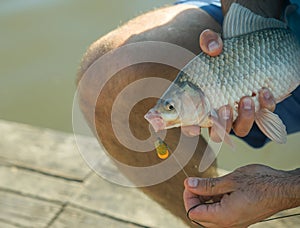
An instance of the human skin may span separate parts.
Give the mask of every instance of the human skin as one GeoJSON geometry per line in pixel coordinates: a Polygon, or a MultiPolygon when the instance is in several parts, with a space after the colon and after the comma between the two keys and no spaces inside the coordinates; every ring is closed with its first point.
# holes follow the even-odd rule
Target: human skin
{"type": "MultiPolygon", "coordinates": [[[[234,123],[232,120],[233,115],[231,106],[223,106],[218,110],[218,114],[222,119],[226,120],[226,130],[229,134],[232,128],[236,136],[245,137],[250,131],[254,122],[255,117],[254,102],[250,97],[245,96],[241,98],[238,108],[238,116],[234,123]]],[[[279,19],[283,8],[287,4],[287,0],[280,0],[272,1],[274,0],[258,1],[236,0],[222,0],[222,11],[225,16],[230,6],[233,2],[241,4],[255,13],[265,17],[270,17],[279,19]]],[[[218,33],[210,29],[206,29],[200,34],[199,43],[201,50],[205,53],[213,57],[217,56],[222,52],[223,44],[221,37],[218,33]]],[[[267,88],[262,88],[258,95],[261,108],[265,108],[271,111],[275,110],[276,103],[274,97],[267,88]]],[[[188,136],[195,136],[201,134],[201,128],[198,126],[187,126],[182,128],[183,133],[188,136]]],[[[209,129],[210,136],[213,141],[218,142],[222,141],[215,132],[211,129],[209,129]]]]}
{"type": "MultiPolygon", "coordinates": [[[[195,54],[200,53],[199,40],[199,35],[205,29],[209,28],[218,32],[220,31],[220,25],[205,12],[193,6],[185,5],[177,5],[164,8],[153,11],[140,16],[130,21],[124,25],[101,38],[91,45],[87,52],[84,56],[78,74],[78,80],[84,76],[85,80],[84,85],[80,84],[79,92],[80,96],[80,107],[90,126],[95,126],[97,131],[95,133],[109,154],[115,159],[124,164],[135,166],[150,166],[161,162],[154,151],[147,153],[139,153],[127,148],[117,141],[111,125],[111,109],[117,95],[125,88],[133,82],[144,78],[153,77],[160,77],[173,81],[180,70],[165,65],[152,63],[146,63],[133,65],[117,73],[105,86],[100,95],[96,105],[96,113],[90,113],[93,106],[91,102],[90,93],[97,81],[101,80],[106,75],[98,75],[96,79],[92,77],[93,65],[98,58],[110,51],[122,46],[142,41],[162,41],[172,43],[187,49],[195,54]],[[92,121],[95,116],[95,123],[92,121]]],[[[214,177],[217,176],[216,165],[215,163],[204,172],[200,174],[197,167],[200,163],[202,156],[207,144],[204,139],[200,137],[195,153],[184,169],[169,179],[157,185],[141,188],[141,190],[187,224],[193,227],[187,218],[183,204],[182,193],[184,189],[183,182],[186,177],[185,172],[189,176],[214,177]]],[[[150,136],[149,129],[149,125],[144,118],[145,113],[155,104],[156,99],[148,99],[138,103],[135,107],[129,121],[130,127],[134,135],[142,139],[146,139],[150,136]]],[[[171,149],[175,149],[179,140],[180,133],[180,129],[168,129],[168,136],[165,141],[171,149]]],[[[130,179],[134,182],[134,175],[123,170],[119,167],[120,171],[124,173],[130,179]]],[[[127,106],[126,99],[121,104],[127,106]]]]}
{"type": "MultiPolygon", "coordinates": [[[[255,120],[255,106],[253,101],[250,96],[246,96],[241,98],[238,108],[238,115],[237,119],[233,123],[233,112],[232,108],[228,105],[222,107],[218,110],[218,114],[220,118],[226,121],[226,130],[229,134],[232,128],[236,136],[242,137],[246,136],[250,131],[255,120]]],[[[207,54],[213,57],[217,56],[222,52],[223,44],[222,40],[219,34],[209,29],[206,29],[200,34],[199,43],[202,51],[207,54]]],[[[275,110],[276,102],[271,92],[267,88],[263,88],[259,91],[258,98],[260,104],[260,108],[264,108],[269,110],[273,112],[275,110]]],[[[183,133],[189,136],[195,136],[201,133],[200,126],[186,126],[182,127],[183,133]]],[[[214,132],[212,127],[210,130],[210,135],[211,139],[217,142],[221,141],[216,132],[214,132]]]]}
{"type": "MultiPolygon", "coordinates": [[[[223,177],[215,178],[187,178],[184,183],[185,189],[183,196],[186,210],[190,219],[206,227],[231,227],[242,228],[258,222],[280,211],[291,208],[296,207],[300,205],[300,169],[289,171],[276,170],[263,165],[249,165],[240,168],[223,177]],[[205,203],[208,201],[213,201],[208,204],[205,203]]],[[[222,117],[226,109],[228,118],[227,124],[228,126],[227,133],[233,128],[235,134],[241,137],[247,135],[251,128],[254,121],[254,109],[245,109],[243,104],[245,99],[252,99],[245,97],[240,100],[238,119],[233,124],[232,119],[232,110],[228,107],[222,107],[217,113],[222,117]]],[[[210,30],[205,30],[200,36],[200,44],[202,51],[211,56],[218,56],[222,51],[222,40],[218,34],[210,30]],[[213,50],[209,49],[213,46],[213,50]]],[[[274,111],[275,107],[275,101],[272,95],[268,89],[264,88],[259,93],[259,101],[261,107],[274,111]]],[[[186,135],[191,135],[199,130],[195,130],[195,126],[185,128],[186,135]]],[[[219,140],[214,132],[211,132],[211,136],[215,141],[219,140]]],[[[251,107],[254,107],[252,102],[251,107]]]]}
{"type": "Polygon", "coordinates": [[[235,171],[225,176],[217,178],[189,178],[184,181],[185,190],[183,194],[186,211],[198,204],[194,209],[190,210],[189,215],[190,219],[195,221],[206,227],[223,227],[242,228],[258,222],[280,211],[287,209],[296,207],[300,205],[300,169],[289,171],[276,170],[264,165],[253,164],[236,169],[235,171]],[[212,200],[214,203],[204,204],[207,200],[212,200]]]}
{"type": "MultiPolygon", "coordinates": [[[[136,166],[148,166],[161,162],[154,151],[147,153],[138,153],[127,148],[119,143],[116,139],[111,126],[111,109],[115,98],[126,86],[135,81],[143,78],[160,76],[173,82],[179,70],[161,64],[147,63],[135,65],[129,67],[117,73],[105,86],[100,95],[96,105],[96,113],[91,113],[94,104],[90,100],[90,91],[94,88],[94,84],[106,75],[98,75],[98,78],[93,78],[91,74],[93,70],[93,65],[97,59],[101,57],[110,51],[122,46],[142,41],[160,41],[172,43],[187,49],[195,54],[200,53],[199,39],[200,33],[206,29],[210,29],[217,32],[221,32],[221,27],[210,15],[194,6],[188,5],[179,5],[162,8],[142,15],[132,20],[115,30],[100,38],[89,47],[83,58],[78,71],[78,84],[83,75],[86,79],[84,85],[80,84],[79,93],[80,107],[90,126],[97,128],[95,134],[100,139],[107,152],[114,158],[119,161],[126,164],[136,166]],[[95,122],[92,121],[95,116],[95,122]]],[[[183,183],[186,177],[185,173],[182,170],[169,180],[157,185],[141,188],[145,193],[172,213],[192,227],[198,227],[192,225],[186,217],[182,195],[184,188],[183,183]]],[[[153,99],[147,100],[135,106],[135,111],[130,120],[130,126],[134,133],[144,140],[149,136],[148,124],[143,117],[146,112],[157,102],[153,99]]],[[[214,177],[217,175],[215,163],[207,170],[203,173],[199,173],[197,168],[207,144],[201,137],[194,155],[184,168],[188,176],[207,177],[214,177]]],[[[168,137],[166,141],[170,148],[176,148],[177,141],[180,133],[180,129],[172,129],[168,131],[168,137]]],[[[130,179],[134,179],[130,173],[125,173],[130,179]]],[[[126,107],[126,101],[122,104],[126,107]]]]}

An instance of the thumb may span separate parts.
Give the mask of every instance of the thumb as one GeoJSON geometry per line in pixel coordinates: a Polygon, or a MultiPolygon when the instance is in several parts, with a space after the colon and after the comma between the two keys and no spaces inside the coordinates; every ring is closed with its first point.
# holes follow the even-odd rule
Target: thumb
{"type": "Polygon", "coordinates": [[[223,46],[223,42],[219,34],[209,29],[205,29],[200,35],[199,40],[200,47],[204,53],[205,53],[212,57],[217,56],[222,52],[223,46]]]}
{"type": "Polygon", "coordinates": [[[234,186],[234,182],[227,176],[222,176],[224,177],[212,178],[204,178],[190,177],[185,180],[184,184],[186,189],[191,192],[197,195],[207,196],[211,196],[224,194],[227,193],[232,192],[235,190],[234,186]]]}

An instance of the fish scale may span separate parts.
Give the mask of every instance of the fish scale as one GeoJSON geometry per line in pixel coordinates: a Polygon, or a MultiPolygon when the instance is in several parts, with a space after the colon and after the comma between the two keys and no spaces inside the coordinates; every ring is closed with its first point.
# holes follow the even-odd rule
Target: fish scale
{"type": "Polygon", "coordinates": [[[156,131],[182,126],[188,126],[213,127],[218,135],[231,145],[229,135],[224,134],[225,127],[216,114],[216,110],[225,105],[230,105],[233,109],[233,119],[237,117],[238,103],[243,96],[252,96],[255,106],[255,122],[261,131],[272,140],[278,143],[285,143],[287,139],[286,127],[278,115],[267,110],[259,108],[258,93],[264,86],[271,91],[277,103],[285,99],[292,91],[298,87],[300,80],[300,45],[295,35],[288,29],[286,24],[276,19],[262,17],[233,2],[224,19],[223,28],[223,51],[219,56],[213,57],[201,53],[189,62],[179,73],[174,81],[158,101],[154,108],[150,109],[145,117],[152,125],[156,131]]]}
{"type": "MultiPolygon", "coordinates": [[[[300,80],[300,75],[296,72],[300,72],[300,66],[299,62],[300,56],[300,51],[299,44],[295,41],[296,37],[288,30],[284,29],[267,29],[242,36],[225,40],[223,52],[219,57],[210,57],[205,54],[201,54],[194,59],[184,68],[175,81],[180,84],[183,82],[188,81],[201,88],[210,103],[212,108],[217,109],[224,105],[228,104],[235,108],[235,102],[239,101],[242,96],[252,96],[253,93],[257,94],[262,87],[267,87],[273,94],[277,103],[283,97],[296,88],[300,80]],[[259,45],[259,49],[253,47],[259,45]]],[[[259,107],[258,98],[257,95],[254,99],[257,110],[259,107]]]]}

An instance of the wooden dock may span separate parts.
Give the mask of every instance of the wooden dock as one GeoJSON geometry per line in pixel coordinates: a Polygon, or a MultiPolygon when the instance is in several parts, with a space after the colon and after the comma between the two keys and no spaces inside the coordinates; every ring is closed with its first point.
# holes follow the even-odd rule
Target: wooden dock
{"type": "MultiPolygon", "coordinates": [[[[166,227],[183,228],[188,227],[152,200],[136,189],[119,186],[103,180],[88,167],[78,152],[73,135],[46,129],[35,128],[27,125],[9,122],[0,120],[0,127],[1,136],[0,141],[0,227],[6,228],[27,227],[49,227],[53,228],[68,227],[118,227],[125,228],[152,227],[162,228],[166,227]]],[[[258,224],[251,227],[297,227],[300,223],[300,216],[258,224]]],[[[105,165],[109,168],[115,168],[106,160],[105,165]]],[[[299,208],[287,213],[300,212],[299,208]]]]}

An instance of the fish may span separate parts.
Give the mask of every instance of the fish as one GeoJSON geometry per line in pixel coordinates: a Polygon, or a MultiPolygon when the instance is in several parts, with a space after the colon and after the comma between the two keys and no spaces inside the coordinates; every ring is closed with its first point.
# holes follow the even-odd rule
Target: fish
{"type": "Polygon", "coordinates": [[[258,93],[263,88],[268,88],[275,98],[276,103],[283,101],[300,85],[300,44],[298,39],[288,27],[286,23],[273,18],[265,18],[234,2],[224,18],[222,34],[223,42],[223,51],[219,56],[211,57],[202,52],[181,69],[177,76],[166,91],[158,100],[155,106],[146,113],[145,118],[152,126],[156,132],[162,130],[178,127],[195,125],[206,128],[214,127],[218,135],[231,145],[231,141],[222,122],[216,113],[219,108],[225,105],[230,105],[233,110],[233,121],[238,117],[238,101],[245,96],[251,96],[255,105],[255,122],[262,132],[273,141],[279,143],[286,143],[287,139],[286,127],[278,115],[259,106],[258,93]]]}

